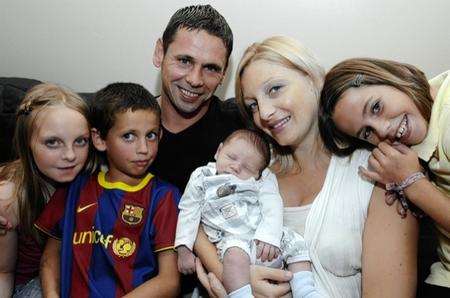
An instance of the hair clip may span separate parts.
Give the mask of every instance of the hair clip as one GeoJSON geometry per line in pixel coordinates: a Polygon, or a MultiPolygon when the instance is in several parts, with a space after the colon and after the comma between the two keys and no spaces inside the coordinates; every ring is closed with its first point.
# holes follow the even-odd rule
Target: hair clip
{"type": "Polygon", "coordinates": [[[364,77],[362,74],[357,74],[351,83],[351,86],[354,87],[360,87],[362,85],[364,77]]]}
{"type": "Polygon", "coordinates": [[[20,109],[19,108],[18,115],[23,115],[28,116],[32,111],[31,102],[28,102],[25,106],[20,109]]]}

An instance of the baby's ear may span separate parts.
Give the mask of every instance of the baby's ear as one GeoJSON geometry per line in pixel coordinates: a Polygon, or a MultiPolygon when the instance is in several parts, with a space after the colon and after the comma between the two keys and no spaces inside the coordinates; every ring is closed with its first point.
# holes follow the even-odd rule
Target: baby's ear
{"type": "Polygon", "coordinates": [[[220,151],[223,146],[223,143],[220,143],[216,152],[214,156],[214,158],[217,162],[218,155],[220,151]]]}
{"type": "Polygon", "coordinates": [[[160,141],[161,140],[163,135],[163,130],[161,126],[158,133],[158,140],[160,141]]]}
{"type": "Polygon", "coordinates": [[[91,131],[91,136],[92,142],[95,148],[99,151],[106,151],[106,147],[107,148],[105,140],[103,140],[101,136],[99,131],[95,128],[92,128],[91,131]]]}

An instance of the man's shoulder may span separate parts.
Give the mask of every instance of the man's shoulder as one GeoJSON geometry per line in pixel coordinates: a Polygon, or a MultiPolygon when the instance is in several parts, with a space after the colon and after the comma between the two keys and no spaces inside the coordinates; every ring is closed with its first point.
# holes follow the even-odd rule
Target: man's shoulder
{"type": "Polygon", "coordinates": [[[210,100],[211,100],[210,110],[212,111],[225,113],[229,113],[239,115],[239,109],[235,98],[230,98],[223,100],[219,99],[218,97],[214,95],[210,100]]]}
{"type": "Polygon", "coordinates": [[[208,116],[206,120],[211,121],[217,126],[222,126],[228,130],[233,131],[240,128],[244,128],[244,123],[240,114],[240,112],[237,104],[235,98],[230,98],[226,100],[220,100],[217,96],[213,96],[208,112],[208,116]]]}

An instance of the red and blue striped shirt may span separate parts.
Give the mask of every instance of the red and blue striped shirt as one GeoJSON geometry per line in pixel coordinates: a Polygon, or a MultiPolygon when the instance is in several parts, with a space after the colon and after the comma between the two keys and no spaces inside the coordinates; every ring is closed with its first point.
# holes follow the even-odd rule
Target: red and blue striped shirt
{"type": "Polygon", "coordinates": [[[158,274],[158,265],[155,253],[173,248],[175,235],[180,194],[177,188],[149,174],[137,186],[129,186],[122,182],[110,183],[105,180],[105,174],[101,171],[98,175],[92,176],[81,175],[67,188],[57,190],[35,225],[50,236],[62,241],[61,256],[61,297],[119,297],[129,292],[158,274]]]}

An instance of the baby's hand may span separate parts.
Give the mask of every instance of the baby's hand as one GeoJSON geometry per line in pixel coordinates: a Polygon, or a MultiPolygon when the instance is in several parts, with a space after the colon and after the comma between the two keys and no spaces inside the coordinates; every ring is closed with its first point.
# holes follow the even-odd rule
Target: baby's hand
{"type": "Polygon", "coordinates": [[[257,246],[257,259],[259,259],[263,262],[267,261],[271,261],[277,257],[280,253],[280,252],[279,248],[270,244],[266,243],[262,241],[256,240],[257,246]]]}
{"type": "Polygon", "coordinates": [[[12,224],[6,217],[0,216],[0,235],[5,235],[8,231],[12,229],[12,224]]]}
{"type": "Polygon", "coordinates": [[[189,274],[193,274],[195,271],[195,256],[187,247],[182,245],[182,246],[177,247],[178,259],[178,271],[183,274],[187,275],[189,274]]]}
{"type": "Polygon", "coordinates": [[[368,169],[361,167],[359,169],[361,174],[366,177],[382,184],[393,183],[399,183],[415,172],[421,171],[421,167],[416,153],[408,147],[399,143],[392,144],[384,140],[383,142],[379,143],[377,148],[374,149],[368,161],[369,166],[368,169]]]}

